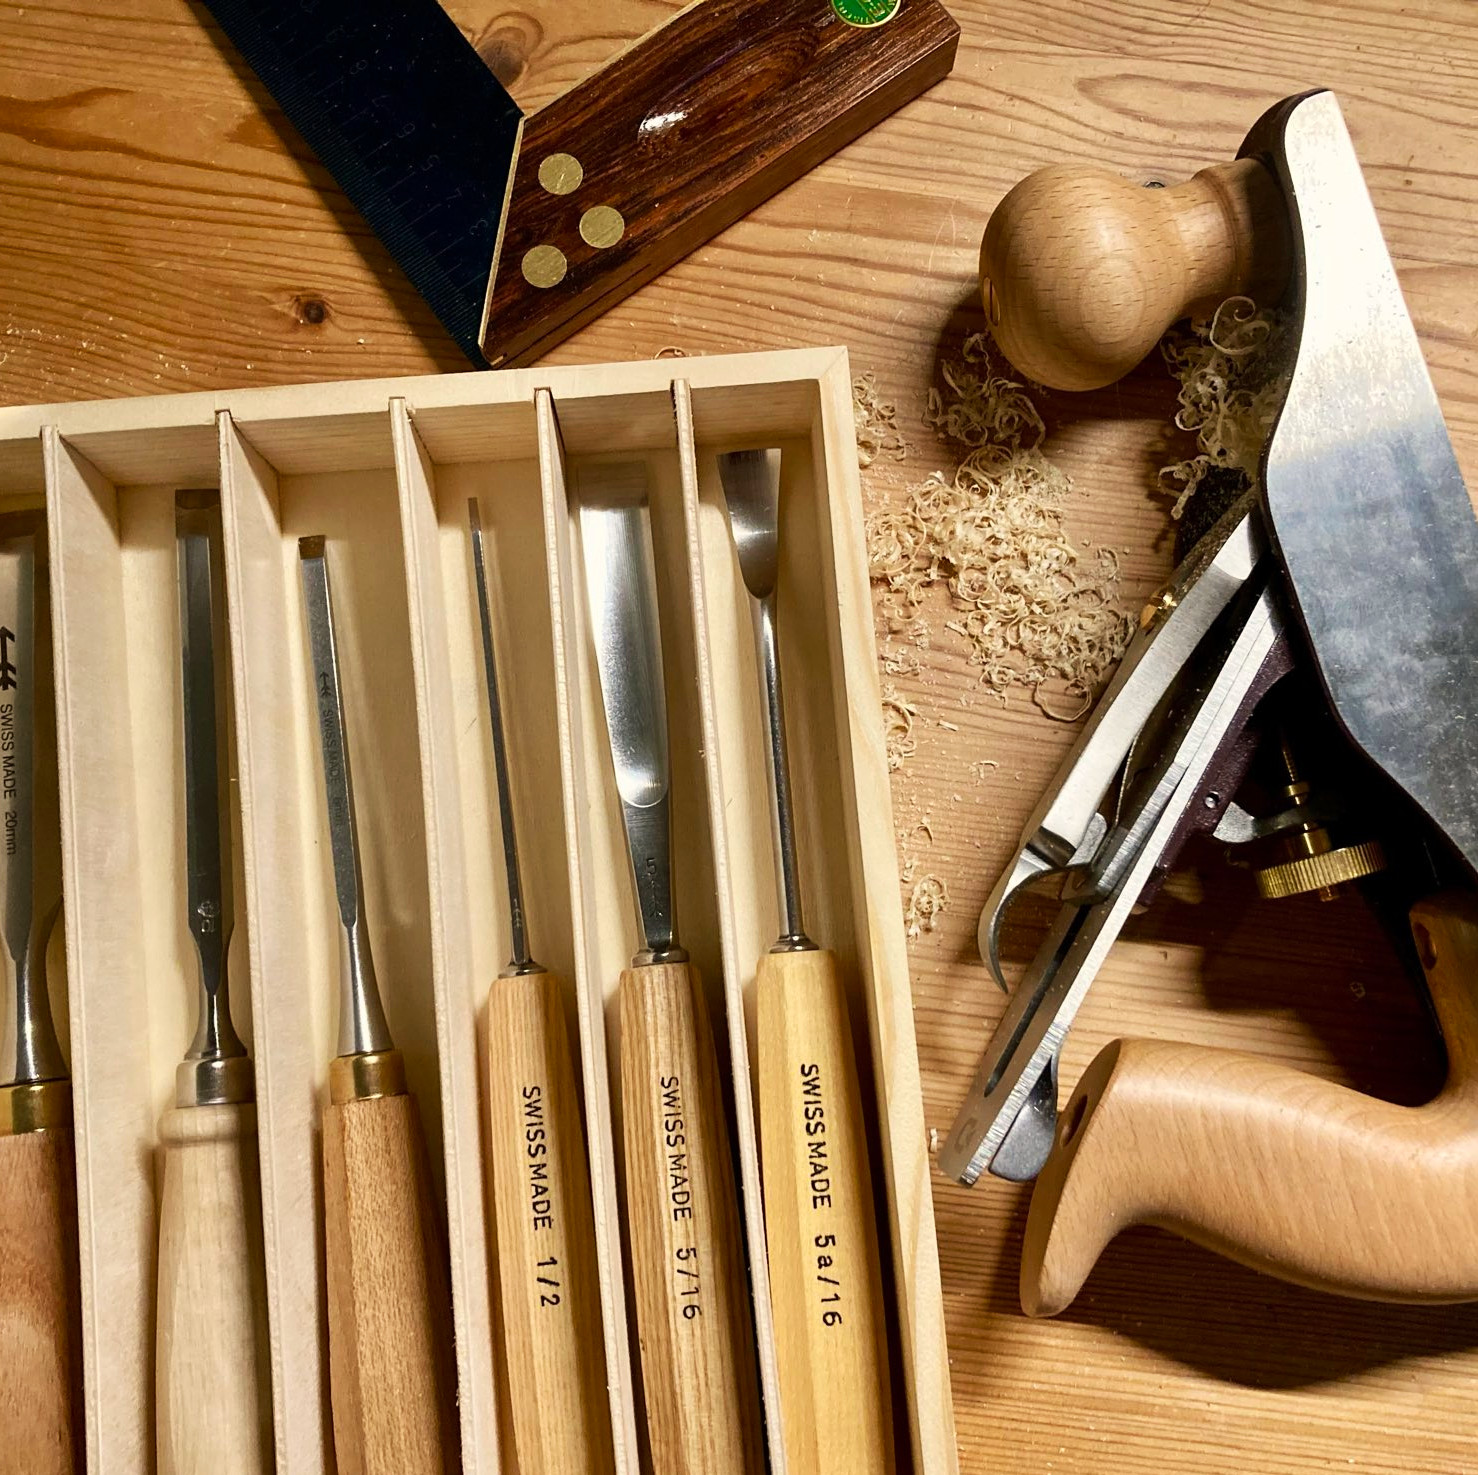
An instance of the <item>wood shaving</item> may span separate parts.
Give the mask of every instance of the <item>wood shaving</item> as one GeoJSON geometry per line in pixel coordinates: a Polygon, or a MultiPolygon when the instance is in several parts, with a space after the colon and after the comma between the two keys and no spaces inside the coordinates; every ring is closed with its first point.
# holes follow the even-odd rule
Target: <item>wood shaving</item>
{"type": "Polygon", "coordinates": [[[916,708],[898,693],[891,683],[883,687],[882,698],[887,764],[889,772],[896,772],[916,749],[913,731],[916,708]]]}
{"type": "Polygon", "coordinates": [[[1077,722],[1091,708],[1093,701],[1091,694],[1080,690],[1052,691],[1044,684],[1040,684],[1032,691],[1032,700],[1051,719],[1067,723],[1077,722]]]}
{"type": "Polygon", "coordinates": [[[954,617],[945,626],[967,641],[969,662],[980,668],[980,680],[1002,699],[1013,685],[1033,689],[1057,680],[1075,697],[1088,699],[1120,658],[1132,628],[1131,616],[1117,604],[1117,560],[1111,553],[1087,560],[1069,540],[1063,526],[1063,503],[1072,491],[1070,480],[1040,449],[1046,426],[1023,386],[993,371],[986,334],[973,334],[964,343],[962,361],[942,366],[943,388],[931,389],[924,421],[965,454],[951,473],[937,471],[907,489],[905,505],[875,508],[867,517],[866,534],[871,578],[883,587],[882,612],[887,633],[919,643],[920,609],[931,589],[944,585],[954,617]]]}
{"type": "Polygon", "coordinates": [[[910,940],[918,938],[922,932],[935,930],[938,916],[948,908],[950,898],[947,887],[942,878],[932,874],[927,874],[914,883],[905,914],[906,935],[910,940]]]}
{"type": "Polygon", "coordinates": [[[881,657],[881,667],[885,675],[894,676],[916,676],[922,673],[923,666],[922,656],[918,647],[912,646],[899,647],[886,644],[881,657]]]}
{"type": "Polygon", "coordinates": [[[959,732],[960,728],[958,724],[946,720],[940,719],[937,724],[941,729],[952,732],[959,732]]]}
{"type": "Polygon", "coordinates": [[[1286,392],[1292,366],[1287,353],[1287,324],[1285,315],[1267,309],[1259,310],[1249,297],[1235,296],[1224,300],[1211,316],[1174,331],[1162,341],[1161,350],[1170,373],[1181,382],[1175,425],[1195,435],[1197,454],[1161,468],[1160,481],[1177,496],[1170,515],[1177,520],[1209,471],[1215,468],[1242,471],[1252,489],[1257,487],[1261,455],[1286,392]]]}
{"type": "Polygon", "coordinates": [[[687,350],[677,345],[668,345],[659,349],[652,357],[657,360],[675,358],[685,358],[691,356],[687,350]]]}
{"type": "Polygon", "coordinates": [[[853,405],[859,466],[865,468],[871,465],[880,454],[898,460],[904,459],[911,448],[897,424],[897,405],[882,399],[874,372],[868,371],[853,382],[853,405]]]}
{"type": "Polygon", "coordinates": [[[982,760],[973,760],[969,767],[977,782],[984,782],[988,775],[988,771],[993,771],[999,768],[999,762],[995,760],[982,760]]]}

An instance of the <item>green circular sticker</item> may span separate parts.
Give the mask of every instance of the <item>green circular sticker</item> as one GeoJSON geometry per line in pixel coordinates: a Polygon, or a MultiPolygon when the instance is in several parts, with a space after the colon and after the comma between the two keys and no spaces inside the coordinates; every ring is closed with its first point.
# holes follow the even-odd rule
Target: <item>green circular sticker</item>
{"type": "Polygon", "coordinates": [[[845,23],[860,27],[876,27],[893,19],[901,7],[902,0],[831,0],[833,10],[845,23]]]}

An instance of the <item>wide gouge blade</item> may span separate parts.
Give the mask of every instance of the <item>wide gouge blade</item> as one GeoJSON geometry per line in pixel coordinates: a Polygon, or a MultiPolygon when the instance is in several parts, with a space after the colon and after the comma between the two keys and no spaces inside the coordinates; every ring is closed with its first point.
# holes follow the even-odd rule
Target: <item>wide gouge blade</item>
{"type": "Polygon", "coordinates": [[[629,1229],[653,1469],[663,1475],[757,1475],[762,1463],[754,1349],[731,1155],[712,1039],[698,977],[677,937],[672,889],[668,736],[655,571],[645,468],[641,463],[582,467],[577,477],[581,544],[597,669],[640,915],[644,945],[620,980],[622,1091],[629,1229]]]}

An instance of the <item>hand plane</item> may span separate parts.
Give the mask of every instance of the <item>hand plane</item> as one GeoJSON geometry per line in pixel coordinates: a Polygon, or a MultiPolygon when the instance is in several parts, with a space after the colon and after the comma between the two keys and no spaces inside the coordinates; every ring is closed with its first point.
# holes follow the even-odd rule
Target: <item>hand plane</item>
{"type": "Polygon", "coordinates": [[[1478,992],[1478,523],[1336,98],[1318,91],[1279,103],[1252,128],[1237,159],[1170,190],[1101,191],[1113,208],[1067,210],[1098,187],[1079,170],[1043,171],[1006,197],[986,233],[986,303],[1004,347],[1045,381],[1082,387],[1126,371],[1187,308],[1252,286],[1285,308],[1285,392],[1254,489],[1243,489],[1188,552],[1142,626],[982,912],[980,950],[999,980],[1001,916],[1024,887],[1055,882],[1062,904],[993,1035],[939,1161],[967,1185],[985,1171],[1012,1180],[1036,1179],[1020,1274],[1024,1309],[1050,1315],[1070,1303],[1110,1238],[1133,1223],[1157,1224],[1252,1266],[1308,1286],[1365,1298],[1434,1302],[1478,1299],[1478,992]],[[1248,1054],[1166,1042],[1117,1040],[1092,1062],[1058,1119],[1061,1044],[1122,926],[1199,831],[1248,853],[1265,895],[1322,891],[1369,876],[1408,912],[1414,971],[1424,978],[1448,1053],[1449,1079],[1436,1099],[1418,1108],[1395,1106],[1248,1054]],[[1297,736],[1319,721],[1342,752],[1343,805],[1300,775],[1297,736]],[[1100,269],[1092,293],[1047,275],[1071,251],[1090,252],[1100,269]],[[1055,219],[1058,251],[1049,263],[1030,246],[1055,219]]]}

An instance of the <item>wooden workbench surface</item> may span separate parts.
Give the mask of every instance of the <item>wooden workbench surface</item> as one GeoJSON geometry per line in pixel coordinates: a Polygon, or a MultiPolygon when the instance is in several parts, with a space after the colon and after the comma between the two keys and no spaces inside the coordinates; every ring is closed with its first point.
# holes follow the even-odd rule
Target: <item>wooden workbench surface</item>
{"type": "MultiPolygon", "coordinates": [[[[1317,84],[1339,91],[1467,474],[1478,474],[1478,44],[1468,0],[991,0],[953,0],[964,35],[952,78],[556,351],[565,363],[843,341],[899,408],[915,452],[868,475],[870,492],[883,498],[950,459],[918,421],[937,364],[980,319],[974,293],[979,237],[993,203],[1022,174],[1054,160],[1104,161],[1129,174],[1173,180],[1230,155],[1270,102],[1317,84]]],[[[465,363],[316,163],[190,0],[33,0],[0,6],[0,401],[10,403],[458,369],[465,363]]],[[[1326,1470],[1455,1472],[1478,1469],[1478,1308],[1386,1309],[1294,1291],[1153,1231],[1133,1231],[1110,1248],[1080,1301],[1055,1323],[1021,1318],[1014,1289],[1026,1192],[991,1180],[970,1193],[935,1180],[962,1465],[973,1473],[1326,1470]]],[[[1420,1012],[1359,903],[1288,903],[1272,915],[1208,852],[1199,879],[1137,921],[1090,998],[1064,1061],[1069,1082],[1105,1040],[1134,1032],[1242,1045],[1404,1101],[1432,1090],[1439,1065],[1420,1012]]],[[[975,953],[974,925],[986,891],[1072,735],[1017,692],[1004,707],[979,689],[961,650],[942,632],[918,677],[896,683],[917,709],[917,751],[894,777],[901,857],[948,882],[950,908],[910,946],[928,1121],[944,1133],[1000,1002],[975,953]]],[[[1170,564],[1165,502],[1153,489],[1174,392],[1153,365],[1101,395],[1045,399],[1051,451],[1075,478],[1074,533],[1122,549],[1127,602],[1143,597],[1170,564]]],[[[676,8],[659,0],[549,0],[511,11],[490,0],[451,0],[450,10],[527,107],[548,99],[676,8]]]]}

